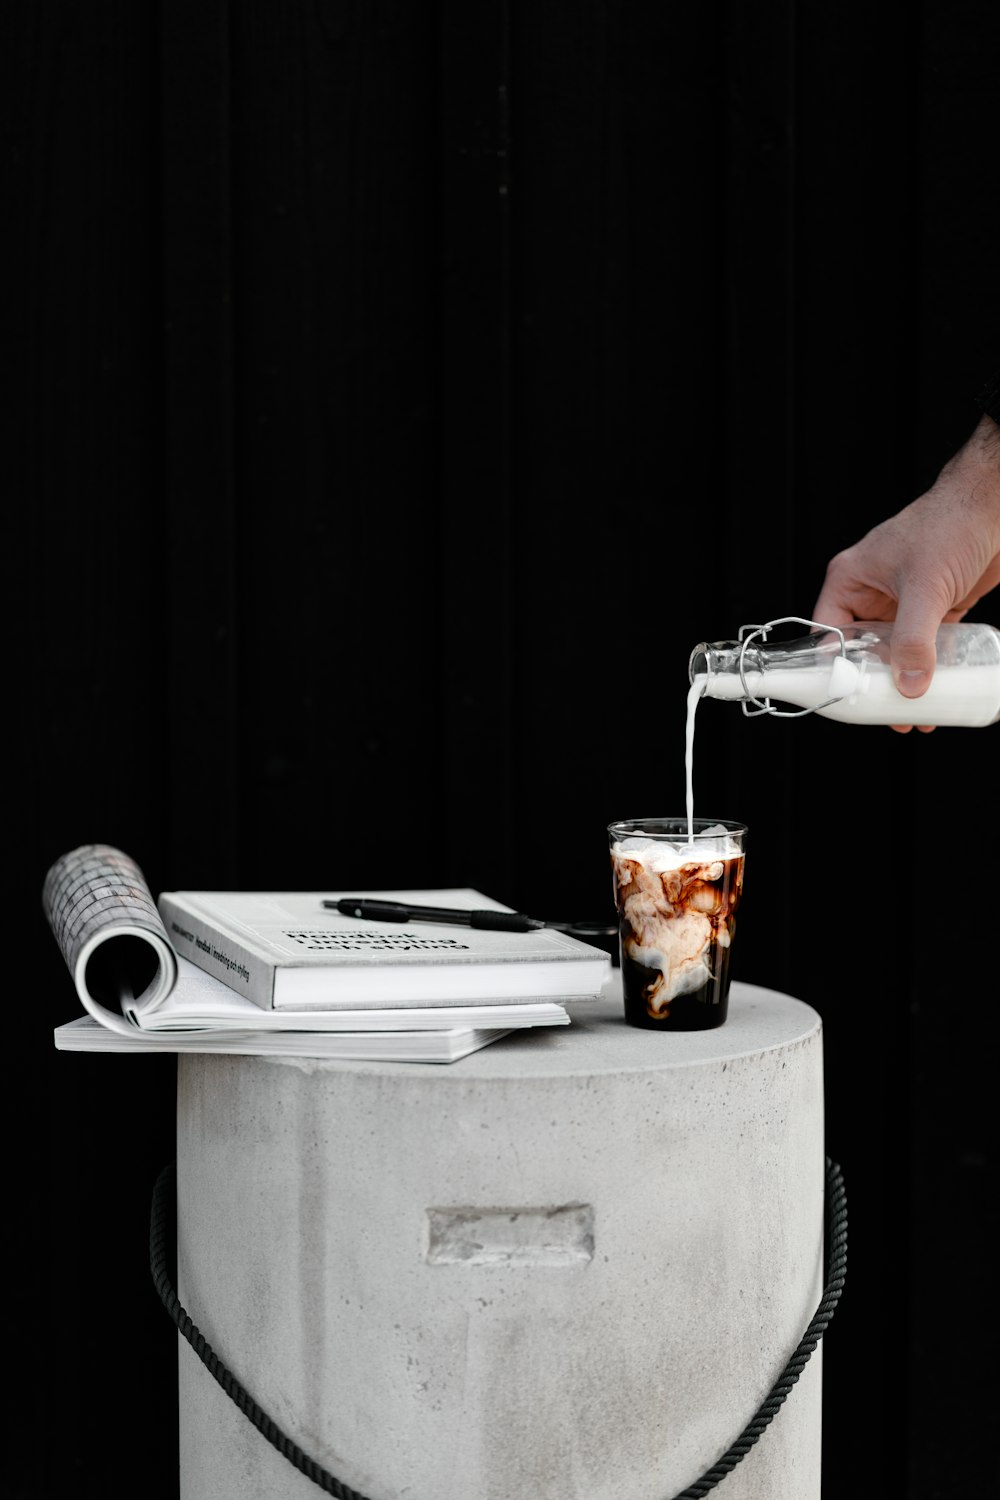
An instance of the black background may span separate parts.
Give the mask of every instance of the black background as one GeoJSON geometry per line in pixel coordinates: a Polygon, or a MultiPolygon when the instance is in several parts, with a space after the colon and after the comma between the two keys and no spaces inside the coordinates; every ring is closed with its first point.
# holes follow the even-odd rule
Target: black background
{"type": "MultiPolygon", "coordinates": [[[[0,17],[7,263],[5,278],[7,703],[7,1309],[18,1401],[4,1460],[10,1496],[176,1494],[175,1336],[146,1270],[149,1193],[173,1150],[174,1060],[56,1054],[51,1029],[81,1011],[38,901],[50,861],[83,841],[115,843],[138,859],[154,892],[167,888],[464,884],[541,915],[604,914],[611,899],[604,827],[614,817],[683,812],[684,699],[691,646],[781,614],[810,614],[829,556],[922,491],[976,423],[975,393],[998,361],[998,7],[979,0],[871,4],[480,2],[114,4],[7,4],[0,17]]],[[[976,1355],[995,1330],[990,1245],[996,1231],[993,1117],[996,885],[981,833],[996,826],[997,730],[902,735],[819,720],[746,720],[733,706],[705,703],[697,722],[696,811],[745,820],[752,829],[736,976],[799,996],[824,1018],[827,1152],[844,1170],[852,1232],[847,1288],[824,1343],[824,1500],[855,1493],[939,1500],[986,1480],[997,1384],[976,1355]]],[[[973,614],[1000,621],[996,597],[973,614]]]]}

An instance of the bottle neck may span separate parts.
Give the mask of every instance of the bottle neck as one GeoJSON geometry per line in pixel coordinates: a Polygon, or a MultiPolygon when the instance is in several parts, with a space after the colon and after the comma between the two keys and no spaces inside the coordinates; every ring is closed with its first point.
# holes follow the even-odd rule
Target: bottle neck
{"type": "Polygon", "coordinates": [[[704,695],[734,700],[747,699],[753,695],[752,675],[757,678],[764,669],[765,658],[755,643],[744,649],[742,643],[735,641],[702,642],[690,653],[688,669],[690,682],[702,681],[704,695]]]}

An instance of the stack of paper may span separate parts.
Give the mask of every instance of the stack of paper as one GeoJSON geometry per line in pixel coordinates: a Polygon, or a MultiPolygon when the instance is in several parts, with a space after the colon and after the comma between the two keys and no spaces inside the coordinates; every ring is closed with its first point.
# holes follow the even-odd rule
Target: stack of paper
{"type": "MultiPolygon", "coordinates": [[[[568,1005],[597,998],[611,962],[605,952],[551,927],[529,932],[484,931],[442,922],[390,923],[344,915],[328,906],[341,892],[166,892],[155,903],[139,868],[129,856],[107,845],[84,845],[57,860],[44,879],[43,906],[87,1014],[54,1029],[55,1046],[66,1051],[168,1051],[451,1062],[518,1029],[570,1024],[568,1005]]],[[[446,908],[510,911],[478,891],[465,889],[349,893],[446,908]]]]}

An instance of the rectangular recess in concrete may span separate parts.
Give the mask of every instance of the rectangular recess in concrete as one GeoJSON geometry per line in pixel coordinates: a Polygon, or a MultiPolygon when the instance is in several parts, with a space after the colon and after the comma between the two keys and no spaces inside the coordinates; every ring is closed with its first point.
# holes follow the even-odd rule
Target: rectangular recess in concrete
{"type": "Polygon", "coordinates": [[[431,1264],[556,1266],[577,1265],[591,1261],[594,1251],[594,1213],[590,1204],[569,1204],[551,1207],[479,1208],[468,1207],[432,1208],[427,1210],[429,1234],[425,1260],[431,1264]]]}

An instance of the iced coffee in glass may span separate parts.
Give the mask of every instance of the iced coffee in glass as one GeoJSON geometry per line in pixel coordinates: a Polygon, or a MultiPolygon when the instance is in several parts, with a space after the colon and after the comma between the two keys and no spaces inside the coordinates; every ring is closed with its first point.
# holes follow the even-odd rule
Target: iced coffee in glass
{"type": "Polygon", "coordinates": [[[653,1030],[682,1031],[710,1029],[722,1025],[727,1018],[735,921],[743,888],[746,824],[727,820],[678,818],[628,818],[608,826],[614,895],[619,923],[620,960],[626,1023],[653,1030]]]}

